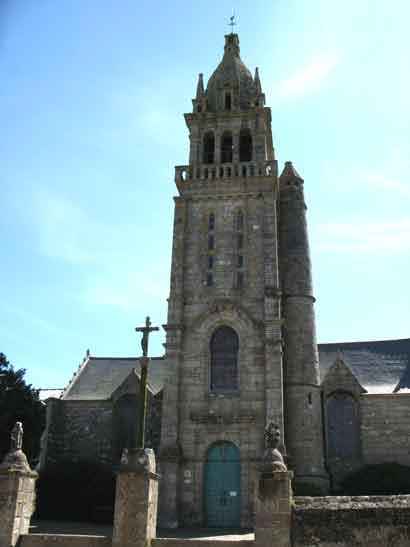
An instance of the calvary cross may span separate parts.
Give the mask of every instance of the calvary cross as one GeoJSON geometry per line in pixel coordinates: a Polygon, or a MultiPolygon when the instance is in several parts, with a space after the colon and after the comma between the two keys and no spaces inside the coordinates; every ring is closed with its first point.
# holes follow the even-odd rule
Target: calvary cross
{"type": "MultiPolygon", "coordinates": [[[[140,377],[140,390],[139,413],[139,422],[137,419],[137,448],[145,448],[145,427],[147,408],[147,387],[148,365],[149,361],[148,354],[148,345],[150,332],[159,331],[159,327],[151,327],[150,317],[146,317],[145,326],[141,327],[136,327],[135,331],[144,333],[141,340],[141,347],[144,355],[140,359],[141,372],[140,377]]],[[[135,373],[138,374],[137,369],[135,369],[135,373]]]]}

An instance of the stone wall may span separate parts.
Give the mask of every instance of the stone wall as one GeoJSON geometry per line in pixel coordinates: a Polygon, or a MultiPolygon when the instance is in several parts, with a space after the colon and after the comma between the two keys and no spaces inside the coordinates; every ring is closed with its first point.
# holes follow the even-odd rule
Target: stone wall
{"type": "Polygon", "coordinates": [[[388,497],[365,496],[357,497],[295,498],[295,504],[292,517],[292,546],[297,547],[400,547],[408,546],[410,542],[410,496],[396,496],[388,497]]]}
{"type": "Polygon", "coordinates": [[[361,432],[363,463],[370,464],[389,462],[394,462],[405,465],[410,465],[410,445],[409,422],[410,394],[367,394],[362,396],[360,400],[361,408],[361,432]]]}
{"type": "MultiPolygon", "coordinates": [[[[41,466],[43,468],[50,464],[58,463],[64,460],[74,461],[87,460],[109,465],[118,463],[115,453],[115,420],[113,414],[113,404],[111,400],[96,401],[50,399],[46,402],[48,415],[46,428],[41,466]]],[[[161,425],[162,403],[162,392],[153,397],[149,397],[149,413],[146,430],[146,445],[157,450],[159,443],[161,425]]]]}

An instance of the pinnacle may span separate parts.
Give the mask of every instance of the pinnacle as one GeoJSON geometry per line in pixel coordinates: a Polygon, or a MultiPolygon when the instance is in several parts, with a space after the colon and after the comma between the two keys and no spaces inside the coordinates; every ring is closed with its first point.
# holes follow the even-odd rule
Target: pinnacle
{"type": "Polygon", "coordinates": [[[294,180],[296,179],[302,182],[303,182],[303,179],[296,170],[293,165],[291,161],[286,161],[285,164],[284,168],[280,176],[281,181],[282,180],[294,180]]]}

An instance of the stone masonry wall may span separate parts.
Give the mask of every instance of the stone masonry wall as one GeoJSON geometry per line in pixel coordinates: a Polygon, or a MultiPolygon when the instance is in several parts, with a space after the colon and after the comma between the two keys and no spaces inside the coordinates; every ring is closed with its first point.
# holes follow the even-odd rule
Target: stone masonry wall
{"type": "Polygon", "coordinates": [[[410,404],[410,394],[367,394],[360,397],[361,413],[361,433],[363,460],[364,464],[373,464],[387,462],[394,462],[405,465],[410,465],[410,434],[409,430],[410,404]]]}
{"type": "MultiPolygon", "coordinates": [[[[118,462],[113,459],[115,438],[115,421],[113,415],[113,406],[111,401],[79,401],[51,399],[47,402],[49,416],[45,438],[45,457],[42,462],[42,467],[65,460],[75,461],[82,460],[94,461],[105,464],[117,464],[118,462]]],[[[152,446],[154,450],[158,450],[161,426],[162,404],[162,391],[154,397],[149,397],[149,415],[147,420],[146,435],[147,446],[152,446]]]]}
{"type": "Polygon", "coordinates": [[[297,547],[404,547],[410,544],[410,496],[399,496],[385,497],[367,496],[365,497],[335,497],[313,498],[295,498],[295,504],[292,517],[292,546],[297,547]]]}

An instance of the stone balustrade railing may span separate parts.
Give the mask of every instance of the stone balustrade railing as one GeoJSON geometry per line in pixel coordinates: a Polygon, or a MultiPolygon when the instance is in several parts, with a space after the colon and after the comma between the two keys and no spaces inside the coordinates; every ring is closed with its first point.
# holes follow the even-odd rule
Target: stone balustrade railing
{"type": "Polygon", "coordinates": [[[243,177],[251,177],[270,176],[274,174],[275,170],[275,161],[256,162],[243,162],[235,163],[213,164],[187,165],[175,167],[175,182],[214,179],[221,179],[243,177]]]}

